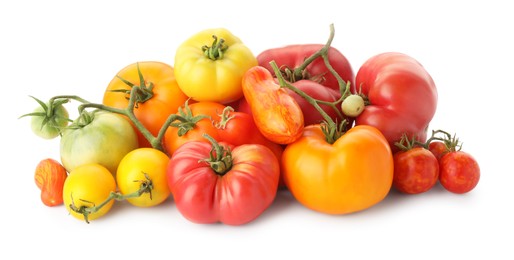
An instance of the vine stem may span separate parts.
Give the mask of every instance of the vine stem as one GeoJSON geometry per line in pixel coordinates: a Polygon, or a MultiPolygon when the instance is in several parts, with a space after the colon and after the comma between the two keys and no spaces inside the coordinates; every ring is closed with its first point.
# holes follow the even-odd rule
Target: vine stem
{"type": "Polygon", "coordinates": [[[330,35],[325,45],[319,50],[310,56],[298,67],[294,69],[294,75],[302,75],[309,64],[310,64],[315,60],[320,57],[324,60],[324,64],[332,75],[337,79],[341,96],[338,100],[332,102],[315,99],[309,96],[308,94],[289,83],[284,77],[275,61],[271,61],[270,64],[279,82],[279,85],[289,89],[303,98],[317,110],[324,119],[324,123],[326,128],[324,131],[326,139],[330,144],[336,141],[344,132],[347,123],[345,119],[338,125],[320,106],[320,104],[326,105],[335,110],[338,116],[342,118],[344,117],[337,107],[344,99],[350,95],[350,82],[345,82],[335,70],[330,63],[328,55],[335,33],[334,25],[330,24],[330,35]]]}
{"type": "MultiPolygon", "coordinates": [[[[131,198],[139,197],[145,193],[150,193],[150,200],[152,197],[151,191],[153,190],[153,185],[152,181],[147,174],[143,172],[144,176],[145,176],[145,180],[139,180],[141,183],[140,187],[137,191],[130,193],[124,195],[118,192],[111,191],[107,199],[98,205],[95,205],[91,207],[83,206],[79,207],[79,208],[74,205],[73,201],[74,201],[72,196],[72,204],[70,205],[70,209],[84,216],[84,220],[89,224],[89,220],[88,217],[89,215],[97,212],[106,205],[114,199],[115,200],[120,201],[125,200],[131,198]]],[[[83,200],[81,201],[92,203],[88,201],[83,200]]]]}
{"type": "Polygon", "coordinates": [[[295,87],[284,79],[283,75],[279,72],[279,68],[274,60],[270,62],[270,63],[275,73],[281,87],[285,87],[291,90],[303,98],[310,104],[314,106],[322,116],[327,123],[335,126],[335,122],[332,119],[319,105],[316,99],[313,98],[303,91],[295,87]]]}
{"type": "Polygon", "coordinates": [[[136,116],[134,112],[136,102],[136,98],[135,98],[137,91],[141,91],[139,86],[133,86],[131,89],[129,101],[127,106],[125,109],[121,109],[108,106],[102,104],[92,103],[87,102],[82,104],[77,108],[81,116],[86,108],[94,108],[106,111],[123,115],[129,118],[130,120],[143,135],[150,143],[152,147],[163,152],[166,152],[162,145],[162,140],[167,129],[171,124],[173,122],[177,120],[183,121],[184,119],[178,115],[174,114],[170,115],[165,122],[159,131],[157,136],[154,136],[141,122],[136,116]]]}

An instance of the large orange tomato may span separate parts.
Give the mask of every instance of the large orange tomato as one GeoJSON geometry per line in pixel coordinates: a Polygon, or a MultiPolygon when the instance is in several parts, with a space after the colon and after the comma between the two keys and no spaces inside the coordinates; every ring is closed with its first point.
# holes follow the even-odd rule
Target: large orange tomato
{"type": "Polygon", "coordinates": [[[320,125],[311,125],[306,127],[302,136],[296,141],[288,145],[283,153],[282,159],[283,177],[286,185],[296,199],[306,207],[323,213],[334,214],[343,214],[360,211],[369,208],[384,199],[392,186],[393,174],[393,159],[390,147],[384,136],[374,127],[362,125],[351,129],[331,144],[326,141],[320,125]]]}
{"type": "MultiPolygon", "coordinates": [[[[180,89],[175,79],[173,68],[169,65],[161,62],[149,61],[147,62],[140,62],[131,64],[121,70],[110,82],[105,92],[103,99],[103,104],[112,107],[123,109],[128,107],[130,92],[133,86],[139,86],[141,90],[136,93],[136,102],[134,112],[137,119],[140,120],[144,127],[148,129],[152,135],[156,136],[163,125],[169,116],[177,112],[179,107],[183,105],[188,98],[180,89]]],[[[137,128],[139,147],[152,147],[148,141],[137,128]]]]}

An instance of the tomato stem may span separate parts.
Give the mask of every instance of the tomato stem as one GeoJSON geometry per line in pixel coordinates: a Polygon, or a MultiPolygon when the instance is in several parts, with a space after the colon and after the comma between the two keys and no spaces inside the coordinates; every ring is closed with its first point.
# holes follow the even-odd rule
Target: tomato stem
{"type": "Polygon", "coordinates": [[[213,122],[214,126],[218,129],[225,129],[228,122],[235,117],[235,116],[231,114],[235,110],[230,106],[226,106],[223,110],[221,114],[217,114],[220,116],[220,121],[218,122],[213,122]]]}
{"type": "Polygon", "coordinates": [[[134,180],[134,182],[141,182],[140,186],[138,190],[134,192],[126,194],[122,194],[118,192],[111,192],[105,201],[104,201],[98,205],[96,205],[92,202],[86,200],[80,199],[81,201],[92,204],[90,207],[86,206],[77,207],[74,202],[73,195],[74,194],[70,194],[72,203],[68,207],[75,212],[83,215],[85,220],[89,225],[89,215],[97,212],[111,201],[114,200],[120,201],[125,200],[131,198],[139,197],[145,193],[149,193],[151,200],[152,196],[153,185],[152,181],[149,177],[148,174],[143,172],[144,176],[145,176],[145,180],[134,180]]]}
{"type": "Polygon", "coordinates": [[[427,149],[428,149],[430,143],[435,140],[440,141],[444,143],[448,150],[448,152],[452,152],[459,151],[462,149],[462,143],[456,136],[456,134],[452,135],[445,131],[441,130],[433,130],[430,138],[428,138],[426,142],[419,145],[421,145],[427,149]],[[437,134],[441,134],[444,136],[442,137],[438,137],[437,134]]]}
{"type": "Polygon", "coordinates": [[[338,100],[331,102],[314,99],[304,92],[290,84],[284,77],[284,73],[281,73],[275,61],[271,61],[270,63],[278,80],[281,87],[285,87],[291,90],[306,100],[310,104],[315,107],[324,119],[322,127],[327,142],[332,143],[345,133],[348,121],[344,119],[339,123],[334,121],[320,106],[320,104],[326,105],[332,108],[337,113],[338,117],[343,118],[344,116],[338,108],[338,104],[342,103],[351,93],[350,90],[350,82],[345,82],[331,65],[328,57],[328,53],[335,34],[334,24],[330,24],[330,35],[325,45],[319,50],[306,59],[302,65],[294,69],[293,73],[293,78],[297,78],[303,76],[308,65],[318,58],[322,58],[329,72],[337,79],[341,96],[338,100]]]}
{"type": "Polygon", "coordinates": [[[224,45],[225,41],[223,38],[218,38],[215,34],[211,36],[215,39],[210,47],[206,45],[202,46],[202,52],[203,50],[205,56],[210,59],[214,61],[216,60],[223,59],[224,52],[228,49],[228,45],[224,45]]]}
{"type": "Polygon", "coordinates": [[[407,134],[403,134],[399,142],[396,142],[395,145],[397,147],[401,150],[403,151],[407,151],[412,149],[417,146],[421,145],[424,146],[424,143],[420,143],[415,137],[411,138],[409,138],[407,134]]]}
{"type": "Polygon", "coordinates": [[[119,92],[128,95],[127,100],[134,96],[135,102],[135,107],[138,108],[139,104],[148,101],[154,96],[153,89],[154,86],[152,82],[148,82],[148,86],[139,67],[139,63],[136,63],[138,73],[139,81],[139,85],[136,92],[134,94],[131,90],[137,85],[117,75],[115,76],[128,86],[131,89],[123,89],[109,90],[112,92],[119,92]]]}
{"type": "Polygon", "coordinates": [[[285,80],[281,73],[278,73],[278,67],[275,61],[271,61],[270,64],[275,72],[278,80],[281,87],[285,87],[291,90],[306,100],[310,104],[320,113],[324,120],[322,128],[325,135],[325,139],[332,144],[336,140],[343,134],[347,123],[344,119],[339,125],[318,105],[319,101],[313,98],[303,91],[297,88],[285,80]]]}
{"type": "Polygon", "coordinates": [[[203,159],[198,162],[204,162],[208,163],[213,170],[219,175],[222,176],[231,169],[232,165],[232,157],[230,149],[221,145],[213,138],[205,132],[202,136],[208,140],[212,144],[212,148],[210,152],[209,158],[203,159]]]}
{"type": "Polygon", "coordinates": [[[198,122],[205,118],[209,118],[209,116],[201,114],[199,115],[193,115],[192,111],[189,106],[188,103],[189,100],[186,100],[184,106],[179,108],[178,115],[173,115],[167,120],[169,124],[165,124],[165,128],[170,127],[174,127],[178,128],[178,136],[182,136],[186,134],[196,126],[198,122]],[[174,122],[178,120],[180,122],[174,122]]]}
{"type": "MultiPolygon", "coordinates": [[[[143,135],[150,143],[152,147],[161,151],[164,151],[162,144],[162,139],[164,134],[160,135],[156,137],[147,129],[144,126],[141,122],[135,115],[134,110],[136,107],[136,93],[141,90],[139,86],[133,86],[130,92],[130,96],[127,108],[123,109],[119,109],[101,104],[93,103],[86,103],[79,105],[78,109],[80,116],[86,108],[93,108],[123,115],[129,118],[130,120],[143,135]]],[[[164,125],[163,128],[168,128],[169,122],[168,125],[164,125]]]]}

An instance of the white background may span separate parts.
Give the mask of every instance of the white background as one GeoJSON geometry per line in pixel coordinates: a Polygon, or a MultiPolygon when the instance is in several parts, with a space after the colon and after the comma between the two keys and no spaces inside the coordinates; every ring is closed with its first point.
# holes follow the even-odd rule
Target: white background
{"type": "Polygon", "coordinates": [[[2,136],[3,140],[0,228],[0,259],[24,259],[38,255],[46,259],[189,259],[202,257],[206,259],[275,259],[279,257],[313,259],[432,259],[436,258],[513,259],[513,182],[511,129],[507,125],[512,119],[513,36],[514,17],[508,1],[442,1],[438,3],[431,1],[267,1],[139,1],[23,1],[3,1],[0,5],[0,67],[2,136]],[[59,159],[58,140],[48,141],[37,138],[30,132],[29,119],[17,119],[22,114],[31,112],[35,104],[27,95],[33,95],[45,100],[55,95],[74,94],[99,102],[108,83],[121,68],[136,61],[155,60],[173,65],[174,52],[180,43],[196,32],[208,28],[225,27],[235,34],[257,54],[266,49],[297,43],[325,43],[331,22],[335,25],[336,35],[333,44],[350,60],[355,72],[364,61],[373,55],[388,51],[405,52],[420,61],[434,78],[439,92],[438,110],[431,124],[431,129],[443,129],[458,135],[464,143],[463,149],[473,155],[481,165],[482,177],[476,189],[465,195],[450,194],[439,185],[425,194],[409,196],[392,191],[384,201],[365,211],[349,215],[332,216],[314,212],[302,207],[286,190],[279,193],[274,204],[254,222],[240,227],[193,224],[182,217],[171,200],[155,208],[143,209],[133,207],[126,203],[117,203],[108,215],[88,225],[68,215],[64,206],[50,208],[43,205],[33,178],[35,166],[44,158],[59,159]]]}

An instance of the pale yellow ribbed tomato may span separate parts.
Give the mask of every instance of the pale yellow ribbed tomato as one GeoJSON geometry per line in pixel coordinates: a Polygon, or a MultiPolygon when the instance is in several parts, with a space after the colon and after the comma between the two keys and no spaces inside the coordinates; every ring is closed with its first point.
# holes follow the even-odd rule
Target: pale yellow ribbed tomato
{"type": "Polygon", "coordinates": [[[197,33],[182,43],[177,50],[175,54],[175,61],[174,66],[176,79],[181,90],[188,96],[197,101],[211,101],[226,104],[239,99],[243,96],[241,81],[245,72],[252,67],[257,65],[257,61],[254,55],[251,51],[240,39],[224,28],[217,28],[215,29],[208,29],[197,33]]]}

